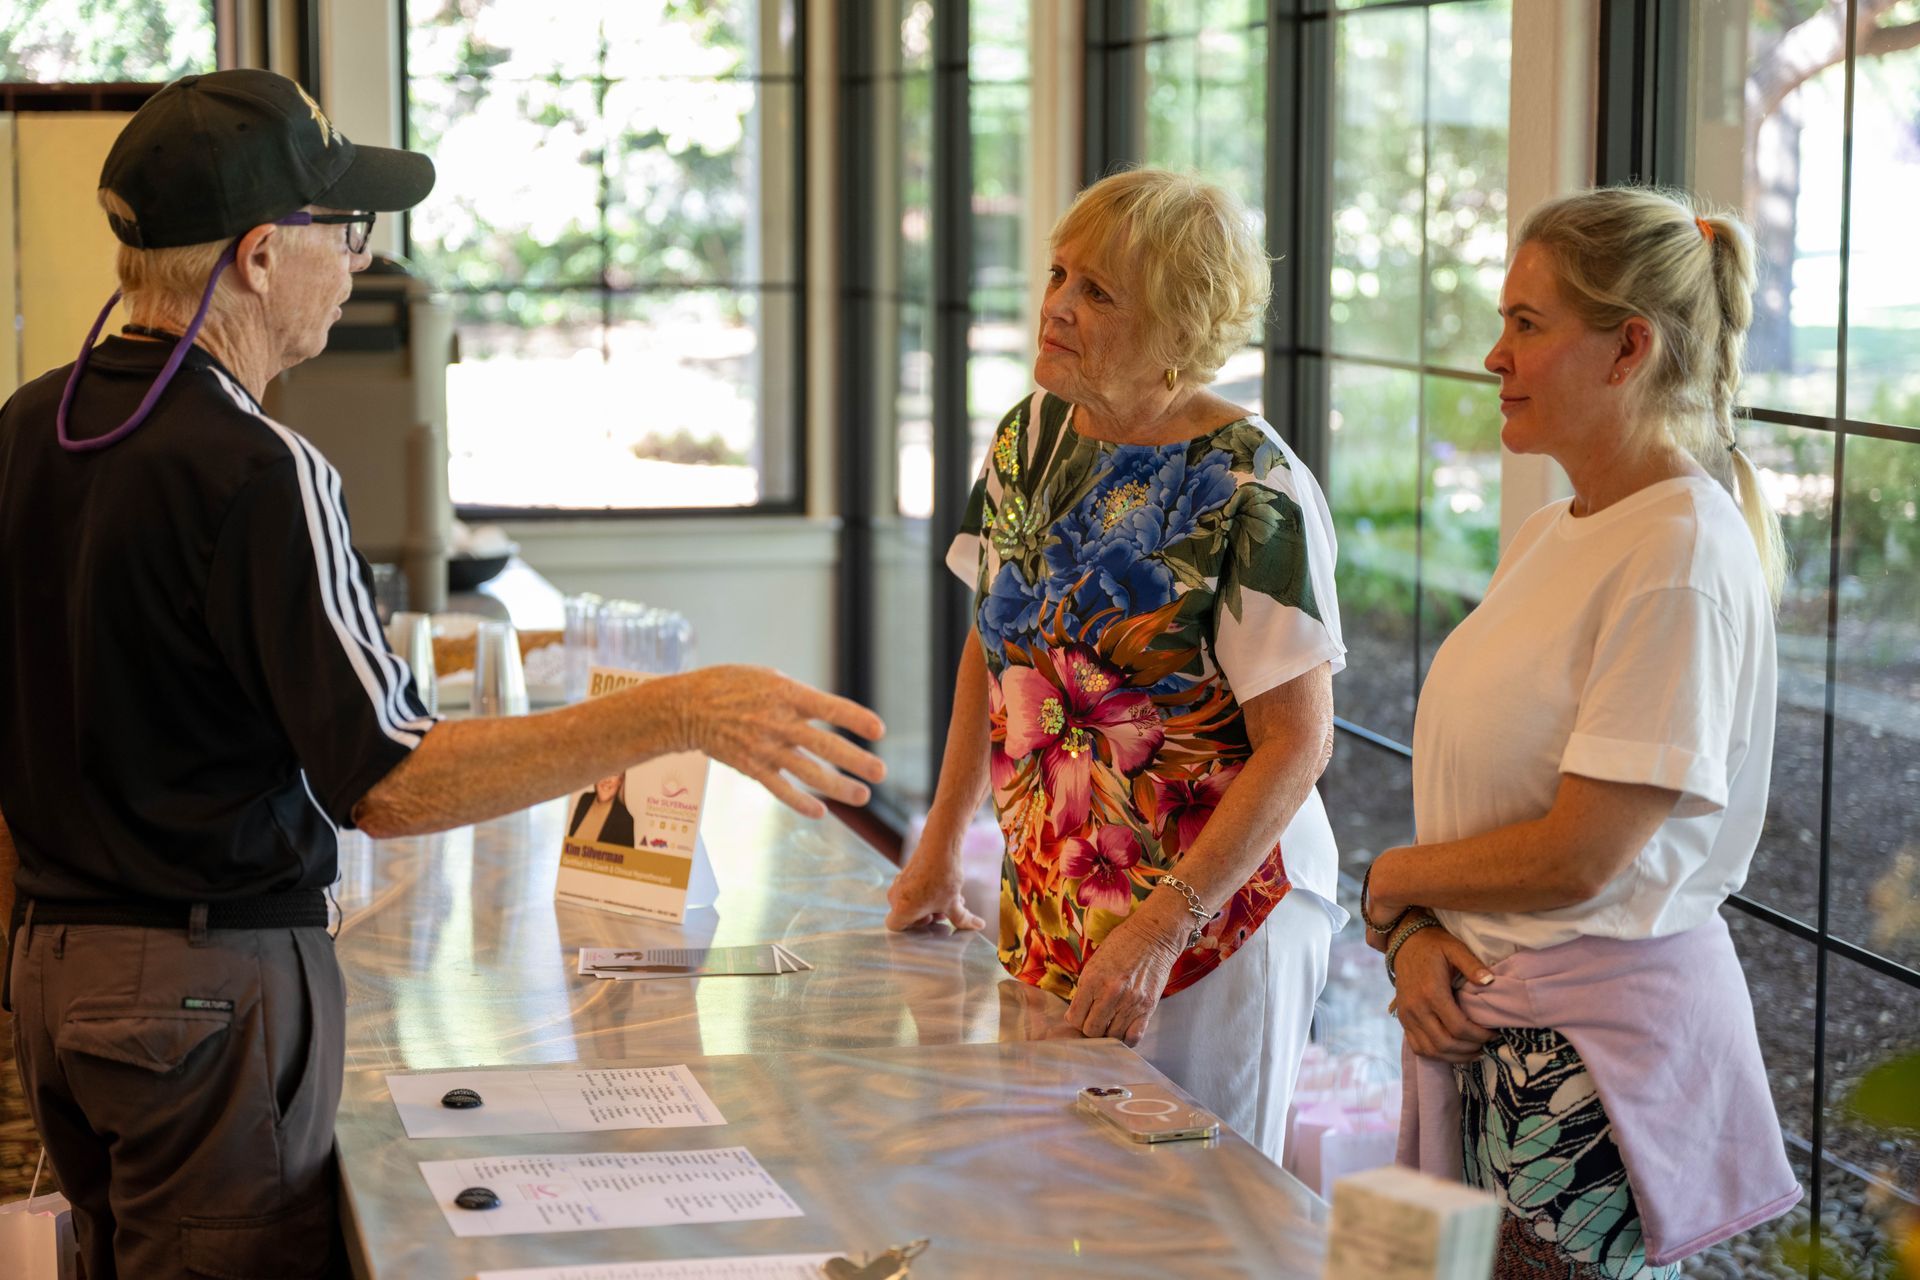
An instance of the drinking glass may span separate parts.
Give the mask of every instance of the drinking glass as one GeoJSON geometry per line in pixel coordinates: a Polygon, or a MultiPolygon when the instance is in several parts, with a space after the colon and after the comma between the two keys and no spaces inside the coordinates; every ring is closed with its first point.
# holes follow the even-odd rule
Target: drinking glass
{"type": "Polygon", "coordinates": [[[565,597],[563,602],[564,620],[563,646],[565,655],[565,696],[570,702],[585,698],[589,683],[589,670],[597,658],[600,611],[604,601],[595,593],[582,593],[565,597]]]}
{"type": "Polygon", "coordinates": [[[474,666],[473,711],[478,716],[516,715],[528,712],[528,698],[517,633],[510,623],[499,621],[482,621],[477,628],[474,666]]]}
{"type": "Polygon", "coordinates": [[[391,648],[410,668],[421,700],[429,713],[437,713],[438,706],[436,669],[434,655],[431,616],[426,613],[404,611],[395,613],[387,629],[391,648]]]}

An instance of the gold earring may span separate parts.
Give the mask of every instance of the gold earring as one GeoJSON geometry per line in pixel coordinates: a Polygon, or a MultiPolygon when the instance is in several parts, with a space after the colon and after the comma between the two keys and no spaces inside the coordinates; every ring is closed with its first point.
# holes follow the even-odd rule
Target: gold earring
{"type": "Polygon", "coordinates": [[[1177,369],[1171,367],[1166,370],[1165,376],[1166,386],[1170,392],[1174,389],[1177,379],[1178,373],[1177,369]]]}

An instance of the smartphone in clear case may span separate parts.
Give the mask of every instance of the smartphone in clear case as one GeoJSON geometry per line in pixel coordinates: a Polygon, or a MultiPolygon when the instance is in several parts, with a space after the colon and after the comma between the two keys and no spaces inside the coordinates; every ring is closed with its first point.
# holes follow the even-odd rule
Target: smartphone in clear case
{"type": "Polygon", "coordinates": [[[1076,1107],[1110,1125],[1134,1142],[1147,1143],[1213,1138],[1219,1134],[1220,1122],[1212,1114],[1183,1100],[1166,1086],[1149,1084],[1129,1086],[1097,1086],[1081,1089],[1076,1099],[1076,1107]]]}

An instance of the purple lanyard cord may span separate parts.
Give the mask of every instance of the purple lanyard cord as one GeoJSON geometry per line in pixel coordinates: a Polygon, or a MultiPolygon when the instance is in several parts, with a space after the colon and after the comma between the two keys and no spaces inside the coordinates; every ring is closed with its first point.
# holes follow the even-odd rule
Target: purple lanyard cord
{"type": "Polygon", "coordinates": [[[60,447],[71,453],[85,453],[106,448],[129,435],[145,421],[182,363],[185,355],[205,321],[217,283],[224,270],[234,262],[239,242],[237,238],[222,254],[211,273],[196,313],[184,334],[179,338],[159,375],[131,417],[109,433],[95,438],[75,440],[68,433],[69,412],[81,378],[102,328],[123,294],[117,289],[92,326],[66,383],[56,414],[57,437],[60,447]]]}

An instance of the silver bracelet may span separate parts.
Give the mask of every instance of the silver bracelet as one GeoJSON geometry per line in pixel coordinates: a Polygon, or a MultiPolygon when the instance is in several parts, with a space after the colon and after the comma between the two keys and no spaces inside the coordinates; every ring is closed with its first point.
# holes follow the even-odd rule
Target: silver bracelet
{"type": "Polygon", "coordinates": [[[1408,920],[1403,912],[1402,921],[1387,943],[1384,959],[1387,975],[1390,981],[1397,987],[1396,959],[1404,943],[1414,934],[1428,927],[1438,926],[1440,922],[1429,912],[1422,910],[1408,920]]]}
{"type": "Polygon", "coordinates": [[[1163,874],[1158,882],[1172,888],[1184,896],[1187,901],[1189,914],[1197,921],[1186,945],[1190,947],[1197,945],[1203,937],[1205,927],[1220,917],[1221,911],[1208,912],[1197,892],[1187,883],[1171,874],[1163,874]]]}

